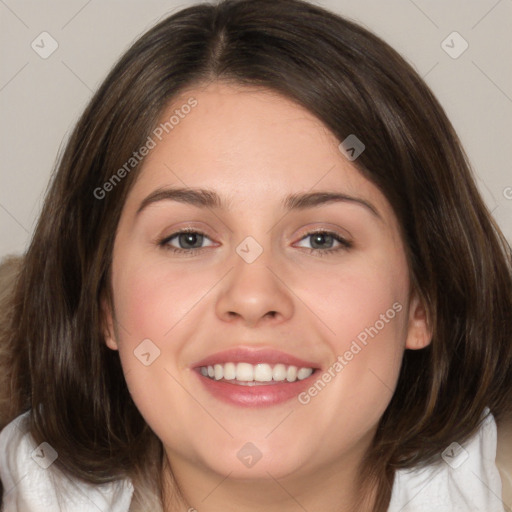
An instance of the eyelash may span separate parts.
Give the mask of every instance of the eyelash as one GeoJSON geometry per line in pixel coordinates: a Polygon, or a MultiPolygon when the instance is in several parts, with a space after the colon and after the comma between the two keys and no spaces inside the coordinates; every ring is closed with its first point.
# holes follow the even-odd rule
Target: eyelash
{"type": "MultiPolygon", "coordinates": [[[[303,248],[310,254],[321,257],[342,251],[345,251],[353,247],[353,243],[341,237],[337,233],[325,230],[317,230],[306,233],[301,239],[302,240],[310,236],[317,234],[330,235],[340,244],[338,247],[327,249],[303,248]]],[[[194,229],[183,229],[172,234],[158,241],[156,244],[164,250],[170,251],[176,254],[180,254],[188,256],[193,256],[200,250],[204,248],[186,249],[177,248],[169,245],[170,240],[184,233],[198,234],[207,237],[206,234],[194,229]]]]}

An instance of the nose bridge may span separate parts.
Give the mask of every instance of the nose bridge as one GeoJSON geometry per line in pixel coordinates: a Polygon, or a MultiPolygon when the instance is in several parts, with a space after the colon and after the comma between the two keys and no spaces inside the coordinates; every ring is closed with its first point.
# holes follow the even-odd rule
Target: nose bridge
{"type": "Polygon", "coordinates": [[[232,259],[233,268],[225,282],[216,306],[218,316],[225,320],[229,318],[238,317],[253,325],[265,317],[278,318],[282,320],[290,317],[293,311],[293,301],[290,293],[279,277],[279,266],[272,250],[271,233],[260,230],[259,241],[253,236],[246,236],[236,247],[232,259]]]}

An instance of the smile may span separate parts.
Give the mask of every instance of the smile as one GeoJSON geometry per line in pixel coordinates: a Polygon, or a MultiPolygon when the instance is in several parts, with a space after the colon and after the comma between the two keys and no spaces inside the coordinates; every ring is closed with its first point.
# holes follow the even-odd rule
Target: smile
{"type": "Polygon", "coordinates": [[[310,385],[314,375],[320,370],[321,364],[313,359],[307,359],[269,347],[256,347],[238,346],[212,354],[203,359],[194,361],[190,366],[199,381],[200,385],[209,397],[237,407],[266,407],[281,404],[294,399],[310,385]]]}

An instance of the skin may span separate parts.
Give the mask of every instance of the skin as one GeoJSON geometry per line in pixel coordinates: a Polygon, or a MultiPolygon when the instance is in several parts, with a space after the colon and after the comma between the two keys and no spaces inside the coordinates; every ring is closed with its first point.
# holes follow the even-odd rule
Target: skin
{"type": "MultiPolygon", "coordinates": [[[[421,349],[431,342],[424,307],[410,287],[409,271],[396,217],[384,195],[338,150],[339,142],[316,117],[288,99],[270,91],[216,82],[185,91],[162,115],[163,122],[192,95],[199,104],[150,151],[124,206],[114,244],[112,275],[115,316],[104,303],[108,327],[105,343],[113,350],[118,350],[129,389],[140,412],[164,445],[168,464],[165,474],[167,510],[178,510],[170,498],[174,480],[180,487],[186,503],[200,511],[299,511],[351,511],[357,495],[357,468],[394,391],[404,349],[421,349]],[[283,404],[245,409],[219,401],[205,390],[190,366],[204,357],[237,346],[275,348],[329,368],[364,329],[374,325],[396,302],[403,306],[400,310],[306,406],[294,399],[283,404]],[[169,200],[154,202],[136,214],[141,202],[156,189],[171,186],[209,188],[226,200],[227,208],[204,208],[169,200]],[[379,214],[355,202],[334,202],[301,211],[284,211],[280,201],[289,194],[314,191],[337,191],[369,202],[379,214]],[[158,245],[159,240],[187,226],[207,235],[191,255],[177,254],[158,245]],[[250,265],[239,256],[235,248],[249,235],[264,249],[261,255],[250,265]],[[142,340],[150,338],[161,354],[147,367],[133,353],[142,340]],[[236,454],[246,442],[252,442],[263,456],[251,469],[241,463],[236,454]],[[331,231],[354,244],[348,249],[328,238],[315,246],[309,230],[331,231]],[[322,256],[318,253],[339,246],[342,250],[322,256]]],[[[167,243],[175,248],[193,248],[195,243],[176,237],[167,243]]]]}

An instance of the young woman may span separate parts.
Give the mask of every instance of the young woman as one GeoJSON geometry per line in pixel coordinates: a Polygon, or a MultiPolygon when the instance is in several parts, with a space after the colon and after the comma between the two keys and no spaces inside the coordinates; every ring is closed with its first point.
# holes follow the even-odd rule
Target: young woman
{"type": "Polygon", "coordinates": [[[512,414],[512,253],[479,195],[459,141],[440,105],[412,68],[383,41],[357,25],[310,4],[296,0],[227,1],[196,5],[166,18],[134,44],[109,74],[78,122],[54,176],[31,244],[18,269],[7,270],[16,286],[5,298],[2,358],[8,374],[0,437],[0,464],[5,512],[17,510],[212,511],[503,511],[509,506],[510,440],[507,436],[512,414]]]}

